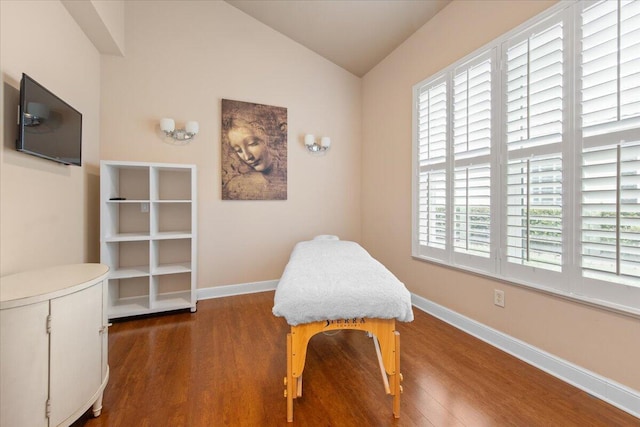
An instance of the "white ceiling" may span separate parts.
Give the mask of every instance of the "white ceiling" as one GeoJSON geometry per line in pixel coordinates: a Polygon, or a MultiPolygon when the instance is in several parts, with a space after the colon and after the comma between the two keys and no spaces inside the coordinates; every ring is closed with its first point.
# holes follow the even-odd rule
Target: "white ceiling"
{"type": "Polygon", "coordinates": [[[448,4],[452,0],[261,0],[225,0],[226,2],[354,74],[359,77],[363,76],[412,34],[448,4]]]}

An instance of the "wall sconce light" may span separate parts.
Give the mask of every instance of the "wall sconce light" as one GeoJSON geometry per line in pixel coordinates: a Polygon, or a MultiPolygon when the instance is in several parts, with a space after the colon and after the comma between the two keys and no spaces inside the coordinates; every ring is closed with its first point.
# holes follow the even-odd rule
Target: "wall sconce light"
{"type": "Polygon", "coordinates": [[[160,128],[166,137],[170,138],[176,142],[181,144],[185,144],[191,141],[199,131],[199,125],[197,121],[190,121],[186,122],[184,129],[175,129],[175,120],[168,118],[163,118],[160,122],[160,128]]]}
{"type": "Polygon", "coordinates": [[[309,151],[314,154],[324,153],[330,148],[331,142],[330,138],[326,136],[321,137],[320,142],[316,142],[315,136],[311,134],[305,134],[304,141],[305,145],[309,151]]]}

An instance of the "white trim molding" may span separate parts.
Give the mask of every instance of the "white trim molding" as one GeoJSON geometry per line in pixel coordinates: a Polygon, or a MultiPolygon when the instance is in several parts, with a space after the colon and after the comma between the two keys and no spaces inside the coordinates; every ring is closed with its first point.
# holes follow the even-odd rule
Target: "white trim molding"
{"type": "Polygon", "coordinates": [[[266,280],[268,281],[255,282],[240,284],[219,286],[206,288],[201,288],[197,290],[197,294],[198,300],[217,298],[232,296],[255,293],[275,290],[279,280],[266,280]]]}
{"type": "Polygon", "coordinates": [[[589,394],[606,402],[640,419],[640,392],[597,374],[558,357],[460,314],[417,295],[412,294],[412,302],[415,307],[507,353],[584,391],[589,394]]]}

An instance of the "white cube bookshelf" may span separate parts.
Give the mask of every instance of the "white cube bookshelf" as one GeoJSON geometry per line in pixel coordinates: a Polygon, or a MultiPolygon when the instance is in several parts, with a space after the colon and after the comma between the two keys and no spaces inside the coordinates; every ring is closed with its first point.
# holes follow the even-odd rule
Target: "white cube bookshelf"
{"type": "Polygon", "coordinates": [[[188,308],[194,313],[196,309],[197,212],[196,195],[196,165],[136,162],[101,161],[101,262],[111,267],[108,279],[108,315],[111,319],[188,308]]]}

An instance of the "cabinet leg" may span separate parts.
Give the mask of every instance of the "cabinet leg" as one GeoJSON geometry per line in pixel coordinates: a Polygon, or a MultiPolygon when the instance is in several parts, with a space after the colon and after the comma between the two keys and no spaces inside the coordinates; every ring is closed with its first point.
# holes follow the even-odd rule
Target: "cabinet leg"
{"type": "Polygon", "coordinates": [[[99,417],[101,415],[102,405],[103,396],[104,392],[101,392],[98,397],[98,398],[94,403],[92,407],[93,416],[95,417],[99,417]]]}

